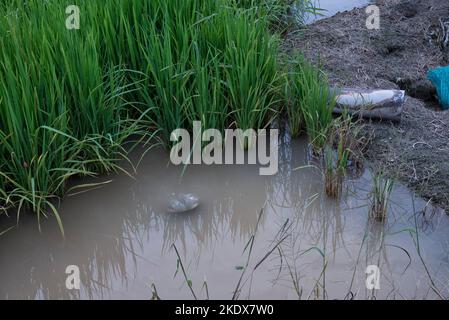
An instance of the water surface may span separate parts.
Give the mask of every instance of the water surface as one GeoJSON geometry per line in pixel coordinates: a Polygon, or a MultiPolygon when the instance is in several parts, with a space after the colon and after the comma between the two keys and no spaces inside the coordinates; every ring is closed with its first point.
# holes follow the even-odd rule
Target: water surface
{"type": "Polygon", "coordinates": [[[318,20],[333,16],[339,12],[347,11],[356,8],[360,8],[365,6],[372,2],[371,0],[314,0],[314,5],[315,7],[323,9],[323,11],[320,11],[320,15],[316,15],[309,14],[305,19],[306,23],[310,24],[318,20]]]}
{"type": "MultiPolygon", "coordinates": [[[[54,220],[43,221],[40,234],[34,217],[22,217],[21,226],[0,238],[0,299],[151,299],[153,283],[162,299],[189,299],[193,297],[177,264],[175,244],[198,299],[206,298],[205,281],[210,299],[231,299],[248,258],[247,242],[255,235],[254,244],[238,295],[239,299],[342,299],[349,298],[424,299],[448,297],[449,271],[449,218],[440,210],[427,206],[425,201],[416,198],[402,186],[396,185],[392,198],[388,221],[380,223],[368,219],[369,193],[371,189],[370,173],[366,170],[348,180],[344,197],[338,202],[324,197],[321,172],[313,167],[297,168],[316,163],[310,156],[305,139],[291,141],[285,137],[281,144],[279,173],[272,177],[261,177],[257,166],[191,166],[182,177],[182,168],[169,165],[166,150],[156,150],[145,157],[135,180],[123,175],[108,177],[114,181],[90,192],[69,197],[63,201],[60,209],[67,237],[64,242],[54,220]],[[167,197],[174,192],[196,193],[202,202],[195,211],[187,214],[170,214],[166,212],[167,197]],[[82,286],[80,291],[69,291],[65,285],[67,265],[78,265],[81,271],[82,286]],[[367,290],[365,269],[370,265],[378,265],[381,271],[380,290],[367,290]]],[[[14,222],[7,220],[1,222],[4,227],[14,222]]]]}

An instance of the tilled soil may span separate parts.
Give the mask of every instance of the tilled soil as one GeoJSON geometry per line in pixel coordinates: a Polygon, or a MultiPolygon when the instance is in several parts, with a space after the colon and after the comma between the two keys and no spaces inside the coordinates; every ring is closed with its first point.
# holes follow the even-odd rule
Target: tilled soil
{"type": "Polygon", "coordinates": [[[373,165],[384,170],[414,190],[420,195],[445,209],[449,214],[449,112],[439,111],[435,90],[427,79],[427,72],[434,67],[449,65],[449,48],[444,43],[445,36],[449,29],[442,28],[442,23],[449,22],[449,0],[378,0],[374,3],[380,7],[380,30],[368,30],[365,23],[368,15],[363,8],[341,13],[310,25],[306,30],[291,30],[285,37],[285,49],[291,53],[296,50],[303,52],[310,59],[320,65],[327,74],[332,85],[362,88],[402,89],[408,92],[401,123],[366,122],[366,129],[373,134],[367,153],[367,157],[373,165]]]}

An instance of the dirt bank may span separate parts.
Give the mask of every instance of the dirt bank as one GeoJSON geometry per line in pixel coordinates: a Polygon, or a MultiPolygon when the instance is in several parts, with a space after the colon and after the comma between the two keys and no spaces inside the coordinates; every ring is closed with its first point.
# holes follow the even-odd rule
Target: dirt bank
{"type": "Polygon", "coordinates": [[[449,49],[444,44],[445,31],[440,22],[449,21],[449,2],[445,0],[377,0],[381,15],[380,30],[368,30],[365,25],[367,15],[364,9],[354,9],[317,22],[305,30],[291,30],[285,37],[286,50],[291,51],[297,49],[303,51],[308,58],[321,65],[328,74],[333,85],[367,88],[380,88],[405,89],[408,95],[405,106],[405,110],[401,123],[368,123],[367,128],[374,133],[367,156],[374,165],[384,167],[387,172],[410,187],[422,196],[431,200],[449,212],[449,112],[439,112],[434,89],[425,76],[429,69],[442,65],[448,65],[449,57],[449,49]]]}

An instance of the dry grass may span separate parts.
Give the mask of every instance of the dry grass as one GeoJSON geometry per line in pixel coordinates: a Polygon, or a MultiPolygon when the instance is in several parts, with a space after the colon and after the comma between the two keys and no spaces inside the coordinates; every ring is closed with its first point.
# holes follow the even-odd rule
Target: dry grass
{"type": "MultiPolygon", "coordinates": [[[[285,51],[302,50],[306,56],[317,63],[321,61],[331,84],[345,87],[407,89],[409,95],[425,97],[429,95],[425,82],[426,74],[428,70],[439,65],[446,65],[449,57],[449,49],[442,50],[440,45],[430,43],[426,37],[426,32],[431,24],[438,23],[440,18],[449,16],[449,2],[434,0],[418,0],[408,3],[416,3],[417,15],[404,19],[404,10],[398,10],[397,1],[378,0],[382,13],[382,26],[380,31],[369,31],[363,24],[367,15],[363,9],[355,9],[315,23],[306,30],[292,30],[286,38],[284,45],[285,51]],[[424,92],[417,84],[424,81],[424,92]]],[[[436,112],[430,109],[435,107],[434,103],[425,103],[417,99],[408,97],[404,106],[404,112],[401,123],[395,124],[376,122],[368,123],[363,132],[372,138],[367,149],[367,158],[389,175],[403,183],[423,197],[431,200],[449,212],[449,112],[436,112]]]]}

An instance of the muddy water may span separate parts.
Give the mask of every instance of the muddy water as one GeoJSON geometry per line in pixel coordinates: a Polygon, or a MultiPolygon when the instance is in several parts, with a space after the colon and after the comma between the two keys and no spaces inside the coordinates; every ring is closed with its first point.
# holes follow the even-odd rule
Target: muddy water
{"type": "Polygon", "coordinates": [[[335,15],[336,13],[354,9],[354,8],[363,7],[369,4],[372,0],[314,0],[313,2],[315,7],[323,9],[323,11],[320,11],[320,15],[308,15],[305,20],[309,24],[321,19],[335,15]]]}
{"type": "MultiPolygon", "coordinates": [[[[418,299],[448,297],[449,273],[449,217],[439,210],[428,207],[424,212],[425,202],[412,196],[404,187],[395,186],[388,220],[385,224],[369,221],[367,217],[370,174],[366,172],[348,181],[345,196],[339,201],[331,201],[322,195],[322,180],[318,169],[311,167],[295,169],[311,164],[305,140],[290,141],[286,139],[280,146],[280,172],[274,177],[259,177],[257,166],[199,166],[189,168],[182,178],[182,168],[169,166],[167,153],[159,149],[150,153],[143,161],[135,181],[125,176],[112,177],[113,182],[93,191],[69,197],[62,203],[61,209],[66,235],[64,242],[55,221],[42,222],[42,234],[37,230],[36,219],[24,216],[20,227],[0,237],[0,299],[7,299],[112,299],[150,299],[152,283],[162,299],[193,298],[177,265],[177,257],[173,243],[178,251],[197,298],[206,298],[205,280],[210,298],[231,299],[250,253],[243,249],[254,234],[255,240],[239,292],[238,298],[273,299],[332,299],[357,298],[418,299]],[[171,192],[191,192],[200,196],[201,204],[195,211],[178,215],[166,213],[166,202],[171,192]],[[81,291],[67,290],[65,270],[68,265],[77,265],[81,272],[81,291]],[[381,271],[380,290],[366,290],[366,271],[367,265],[378,265],[381,271]]],[[[3,228],[12,222],[2,221],[3,228]]]]}

